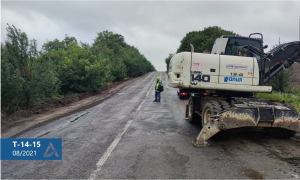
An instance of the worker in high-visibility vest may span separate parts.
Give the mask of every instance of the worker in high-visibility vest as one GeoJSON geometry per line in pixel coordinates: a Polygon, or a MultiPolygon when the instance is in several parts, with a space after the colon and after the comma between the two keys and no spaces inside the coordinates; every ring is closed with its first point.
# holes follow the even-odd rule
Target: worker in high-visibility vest
{"type": "Polygon", "coordinates": [[[161,95],[162,87],[162,83],[159,76],[158,78],[157,76],[157,79],[155,87],[155,100],[152,102],[160,102],[161,100],[161,95]]]}

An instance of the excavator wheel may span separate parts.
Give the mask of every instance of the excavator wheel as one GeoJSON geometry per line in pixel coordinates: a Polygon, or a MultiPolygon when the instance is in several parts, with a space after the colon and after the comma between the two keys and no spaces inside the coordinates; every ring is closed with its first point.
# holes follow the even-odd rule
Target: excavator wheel
{"type": "Polygon", "coordinates": [[[226,101],[220,101],[221,107],[222,107],[222,111],[226,111],[231,107],[230,104],[226,101]]]}
{"type": "Polygon", "coordinates": [[[219,102],[220,101],[212,100],[208,102],[211,102],[213,105],[215,110],[216,108],[217,112],[221,112],[223,110],[219,102]]]}
{"type": "Polygon", "coordinates": [[[215,115],[221,112],[222,110],[220,103],[216,101],[209,101],[207,102],[206,102],[203,108],[202,113],[202,124],[203,126],[207,124],[209,121],[211,116],[214,115],[215,115]]]}
{"type": "Polygon", "coordinates": [[[265,127],[264,130],[267,134],[273,137],[283,139],[287,139],[295,135],[296,133],[296,131],[294,131],[287,129],[279,128],[275,128],[265,127]]]}
{"type": "Polygon", "coordinates": [[[200,118],[198,114],[194,112],[196,111],[195,104],[194,100],[196,100],[191,96],[190,96],[187,108],[186,111],[187,109],[187,113],[188,121],[193,124],[194,123],[195,123],[200,120],[200,118]]]}

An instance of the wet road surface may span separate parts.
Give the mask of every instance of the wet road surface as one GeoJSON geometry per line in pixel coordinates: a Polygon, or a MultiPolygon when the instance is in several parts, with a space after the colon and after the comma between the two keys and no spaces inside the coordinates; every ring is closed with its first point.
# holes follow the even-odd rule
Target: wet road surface
{"type": "Polygon", "coordinates": [[[296,136],[288,140],[275,139],[266,135],[262,130],[242,129],[227,131],[209,141],[212,146],[203,148],[194,148],[191,143],[201,130],[200,125],[191,125],[184,117],[186,100],[179,100],[175,88],[169,88],[167,84],[167,75],[163,72],[153,72],[144,78],[125,88],[107,100],[94,107],[60,119],[22,134],[17,138],[62,138],[63,146],[62,161],[1,161],[1,173],[3,179],[124,179],[227,179],[255,179],[300,178],[300,137],[296,136]],[[162,99],[161,103],[154,102],[154,88],[156,76],[161,76],[165,91],[161,93],[162,99]]]}

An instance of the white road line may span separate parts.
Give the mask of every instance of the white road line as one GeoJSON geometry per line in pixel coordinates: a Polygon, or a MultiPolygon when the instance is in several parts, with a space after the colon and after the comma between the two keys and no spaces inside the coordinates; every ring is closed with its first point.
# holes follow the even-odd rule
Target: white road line
{"type": "MultiPolygon", "coordinates": [[[[108,158],[120,140],[122,136],[126,131],[129,127],[133,120],[129,120],[126,124],[124,128],[123,127],[123,132],[118,135],[111,144],[103,155],[97,163],[96,166],[97,167],[96,170],[94,170],[88,179],[89,180],[94,180],[96,177],[98,170],[99,172],[101,168],[108,158]]],[[[145,101],[145,98],[141,103],[136,110],[137,111],[139,111],[145,101]]],[[[146,96],[148,96],[149,93],[153,86],[154,85],[152,85],[149,90],[146,96]]]]}
{"type": "Polygon", "coordinates": [[[137,111],[139,111],[145,101],[145,98],[141,103],[136,110],[137,111]]]}
{"type": "Polygon", "coordinates": [[[149,95],[151,88],[152,90],[153,84],[148,91],[146,95],[146,97],[149,95]]]}
{"type": "MultiPolygon", "coordinates": [[[[152,84],[152,85],[148,91],[146,95],[146,97],[149,95],[150,91],[153,87],[154,84],[152,84]]],[[[151,80],[151,82],[152,82],[152,81],[151,80]]]]}
{"type": "Polygon", "coordinates": [[[97,167],[90,176],[88,180],[94,180],[96,177],[97,172],[99,171],[110,155],[120,140],[122,136],[126,131],[132,122],[132,120],[129,120],[126,124],[124,128],[123,127],[123,132],[119,134],[111,144],[103,155],[97,163],[96,166],[97,167]]]}

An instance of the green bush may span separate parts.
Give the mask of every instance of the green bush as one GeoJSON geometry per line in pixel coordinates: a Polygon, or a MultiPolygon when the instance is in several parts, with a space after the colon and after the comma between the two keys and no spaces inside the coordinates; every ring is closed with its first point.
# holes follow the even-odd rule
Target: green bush
{"type": "Polygon", "coordinates": [[[211,26],[213,27],[204,28],[204,30],[200,31],[194,31],[187,33],[185,37],[181,40],[181,43],[177,51],[177,53],[185,51],[190,51],[190,45],[191,43],[194,47],[194,52],[198,52],[202,53],[205,50],[211,51],[215,41],[217,38],[223,35],[239,35],[231,31],[224,30],[220,27],[216,26],[211,26]]]}
{"type": "Polygon", "coordinates": [[[29,41],[26,34],[13,26],[8,25],[7,32],[7,40],[1,44],[1,100],[1,106],[6,112],[11,113],[18,109],[21,106],[28,106],[40,101],[50,98],[53,96],[57,95],[57,90],[59,86],[59,80],[56,73],[52,68],[53,66],[52,62],[46,61],[42,58],[39,55],[36,48],[37,45],[35,40],[29,41]]]}
{"type": "Polygon", "coordinates": [[[293,66],[291,66],[291,67],[280,72],[276,75],[270,80],[270,84],[272,87],[274,91],[283,92],[287,92],[287,93],[292,91],[292,85],[295,80],[295,74],[293,66]]]}
{"type": "Polygon", "coordinates": [[[104,32],[98,33],[98,35],[94,41],[92,48],[94,53],[99,53],[105,57],[109,59],[113,68],[112,73],[113,79],[119,80],[128,77],[134,77],[139,76],[147,72],[151,71],[155,71],[155,69],[151,63],[134,47],[127,44],[124,39],[122,35],[111,33],[113,32],[105,31],[104,32]]]}
{"type": "Polygon", "coordinates": [[[67,34],[63,41],[56,39],[45,43],[41,52],[37,52],[37,45],[35,40],[29,41],[26,34],[13,26],[8,25],[7,32],[7,40],[1,44],[1,106],[3,111],[9,114],[21,107],[29,106],[49,99],[58,98],[69,94],[89,91],[110,85],[114,81],[139,76],[147,72],[156,70],[152,64],[134,47],[127,44],[122,35],[113,33],[108,31],[100,32],[91,47],[89,44],[81,42],[79,46],[75,37],[69,37],[67,34]]]}
{"type": "Polygon", "coordinates": [[[167,67],[167,74],[169,71],[169,64],[172,57],[173,56],[168,56],[170,57],[165,58],[165,62],[167,67]]]}

